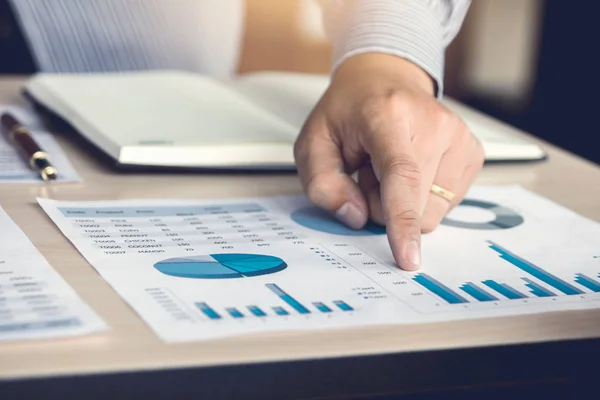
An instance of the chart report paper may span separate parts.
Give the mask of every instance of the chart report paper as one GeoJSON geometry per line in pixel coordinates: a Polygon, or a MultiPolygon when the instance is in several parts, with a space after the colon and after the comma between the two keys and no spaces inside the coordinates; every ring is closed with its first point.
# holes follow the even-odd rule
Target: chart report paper
{"type": "Polygon", "coordinates": [[[39,199],[41,206],[85,257],[161,338],[167,341],[187,341],[274,330],[297,330],[377,324],[413,323],[513,315],[560,310],[600,307],[600,225],[518,187],[482,187],[472,189],[464,203],[455,209],[435,232],[423,237],[423,266],[418,272],[404,272],[395,266],[383,228],[370,225],[359,231],[350,230],[309,204],[303,196],[254,199],[186,201],[164,200],[69,202],[39,199]]]}
{"type": "Polygon", "coordinates": [[[9,217],[4,210],[0,209],[0,342],[11,340],[53,338],[80,335],[103,331],[107,328],[103,321],[81,300],[70,286],[52,268],[19,228],[9,217]]]}

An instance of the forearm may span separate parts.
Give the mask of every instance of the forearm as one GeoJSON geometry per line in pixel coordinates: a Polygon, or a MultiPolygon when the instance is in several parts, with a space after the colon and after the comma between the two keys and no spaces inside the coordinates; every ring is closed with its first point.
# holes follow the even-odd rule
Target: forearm
{"type": "Polygon", "coordinates": [[[325,28],[334,45],[333,66],[334,71],[347,59],[356,55],[366,53],[384,53],[401,57],[417,65],[433,79],[437,96],[441,97],[443,93],[444,54],[447,46],[453,40],[460,28],[470,4],[470,0],[319,0],[323,7],[325,28]]]}

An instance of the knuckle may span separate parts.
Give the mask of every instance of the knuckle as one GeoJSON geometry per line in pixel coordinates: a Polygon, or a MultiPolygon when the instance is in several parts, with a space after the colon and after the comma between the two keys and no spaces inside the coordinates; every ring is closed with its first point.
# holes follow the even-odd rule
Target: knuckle
{"type": "Polygon", "coordinates": [[[439,127],[443,127],[446,132],[451,130],[446,128],[450,127],[456,126],[459,120],[458,116],[446,107],[439,107],[436,116],[436,121],[439,127]]]}
{"type": "Polygon", "coordinates": [[[384,175],[394,175],[400,177],[409,184],[413,184],[417,187],[421,179],[421,174],[419,166],[410,156],[392,154],[385,158],[382,167],[382,171],[384,175]]]}
{"type": "Polygon", "coordinates": [[[473,137],[474,142],[475,142],[474,146],[473,155],[474,162],[477,166],[481,167],[484,164],[485,160],[485,151],[480,141],[473,137]]]}
{"type": "Polygon", "coordinates": [[[455,144],[457,140],[457,136],[460,132],[460,118],[450,110],[442,105],[437,103],[430,103],[422,111],[425,116],[428,128],[423,133],[430,135],[432,139],[435,139],[437,144],[448,146],[455,144]]]}
{"type": "Polygon", "coordinates": [[[403,226],[412,226],[419,225],[419,215],[416,211],[416,207],[412,206],[413,207],[406,207],[403,211],[393,214],[386,216],[385,220],[386,224],[398,225],[403,226]]]}
{"type": "Polygon", "coordinates": [[[302,160],[308,157],[311,147],[315,145],[315,140],[324,129],[323,128],[326,124],[321,116],[313,110],[302,126],[293,146],[293,154],[296,160],[302,160]]]}
{"type": "Polygon", "coordinates": [[[399,112],[407,111],[412,105],[413,101],[409,93],[399,90],[392,90],[385,94],[386,103],[388,107],[391,111],[401,111],[399,112]]]}
{"type": "Polygon", "coordinates": [[[469,130],[466,126],[462,125],[457,131],[455,140],[456,144],[464,150],[468,151],[473,148],[474,141],[476,140],[469,130]]]}
{"type": "Polygon", "coordinates": [[[411,105],[410,97],[402,91],[395,90],[391,90],[383,94],[372,96],[366,100],[362,108],[364,120],[370,125],[378,126],[387,121],[394,120],[400,118],[407,113],[411,105]]]}
{"type": "Polygon", "coordinates": [[[321,204],[323,199],[325,198],[329,190],[329,186],[325,177],[324,173],[320,172],[321,173],[316,173],[308,177],[305,182],[305,191],[307,196],[313,203],[317,204],[321,204]]]}
{"type": "Polygon", "coordinates": [[[311,137],[312,136],[310,132],[307,128],[303,128],[298,137],[294,143],[293,148],[293,155],[297,162],[304,161],[308,156],[310,149],[312,140],[311,137]]]}
{"type": "Polygon", "coordinates": [[[298,137],[298,138],[294,143],[293,148],[293,152],[294,158],[296,161],[298,163],[305,158],[306,152],[306,144],[305,146],[306,141],[304,137],[302,135],[298,137]]]}

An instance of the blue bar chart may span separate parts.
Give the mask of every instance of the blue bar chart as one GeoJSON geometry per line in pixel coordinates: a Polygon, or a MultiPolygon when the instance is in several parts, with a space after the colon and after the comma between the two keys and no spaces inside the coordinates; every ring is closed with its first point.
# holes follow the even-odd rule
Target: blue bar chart
{"type": "Polygon", "coordinates": [[[291,307],[301,314],[309,314],[310,310],[303,305],[294,298],[281,289],[278,285],[271,283],[265,285],[269,289],[278,296],[291,307]]]}
{"type": "Polygon", "coordinates": [[[234,318],[242,318],[245,316],[236,308],[232,307],[226,309],[229,314],[234,318]]]}
{"type": "MultiPolygon", "coordinates": [[[[580,273],[576,275],[575,282],[576,282],[594,292],[599,293],[600,291],[600,281],[597,281],[583,274],[580,273]]],[[[599,276],[600,278],[600,273],[599,276]]]]}
{"type": "Polygon", "coordinates": [[[489,240],[490,248],[499,253],[502,258],[513,265],[543,282],[553,287],[557,290],[567,295],[583,294],[583,291],[539,267],[525,260],[504,248],[489,240]]]}
{"type": "Polygon", "coordinates": [[[499,293],[505,297],[509,299],[522,299],[528,297],[517,290],[506,284],[499,283],[493,280],[487,280],[482,282],[485,285],[499,293]]]}
{"type": "Polygon", "coordinates": [[[219,314],[206,303],[202,302],[198,302],[200,303],[196,303],[196,305],[208,318],[213,319],[221,319],[221,318],[220,314],[219,314]]]}
{"type": "Polygon", "coordinates": [[[272,305],[264,308],[256,304],[252,304],[241,307],[224,307],[222,314],[220,308],[211,306],[208,302],[196,302],[195,305],[202,313],[206,317],[212,320],[221,320],[228,316],[234,319],[244,319],[248,317],[258,317],[262,318],[271,316],[276,317],[295,315],[306,315],[314,313],[321,314],[329,314],[341,311],[345,312],[354,311],[354,308],[344,301],[340,300],[335,300],[331,302],[331,306],[322,301],[316,301],[310,302],[309,308],[289,294],[278,285],[273,283],[265,284],[266,288],[275,295],[277,299],[287,304],[291,308],[287,309],[285,307],[272,305]],[[338,307],[335,311],[333,306],[338,307]]]}
{"type": "Polygon", "coordinates": [[[469,301],[451,289],[434,278],[426,274],[420,273],[415,276],[413,280],[443,299],[449,303],[454,304],[466,303],[469,301]]]}
{"type": "Polygon", "coordinates": [[[555,293],[547,289],[530,279],[525,277],[521,279],[526,282],[525,286],[529,288],[530,288],[530,292],[534,295],[540,297],[550,297],[555,296],[555,293]]]}
{"type": "Polygon", "coordinates": [[[600,293],[600,279],[581,273],[576,273],[571,283],[526,260],[494,242],[487,241],[489,248],[499,254],[501,259],[507,262],[507,266],[516,267],[518,272],[528,274],[519,278],[520,282],[511,280],[510,284],[492,279],[485,279],[478,282],[469,281],[459,285],[458,289],[470,297],[466,298],[460,295],[447,284],[443,283],[437,279],[425,273],[419,273],[411,279],[434,295],[442,299],[449,304],[460,304],[472,302],[471,297],[477,302],[488,302],[500,300],[514,300],[532,298],[547,298],[561,295],[570,296],[586,294],[586,290],[593,293],[600,293]],[[523,287],[525,291],[519,288],[523,287]]]}
{"type": "Polygon", "coordinates": [[[257,306],[253,305],[249,306],[248,307],[249,311],[254,315],[258,317],[266,317],[267,315],[262,309],[257,306]]]}
{"type": "Polygon", "coordinates": [[[328,306],[321,302],[314,302],[313,305],[320,311],[324,313],[328,313],[332,312],[332,309],[328,307],[328,306]]]}
{"type": "Polygon", "coordinates": [[[464,292],[470,295],[479,301],[485,302],[486,301],[495,301],[499,299],[492,295],[472,282],[469,282],[460,287],[464,292]]]}
{"type": "Polygon", "coordinates": [[[277,315],[282,316],[286,316],[290,314],[282,307],[276,307],[278,306],[274,307],[273,306],[273,310],[277,315]]]}
{"type": "Polygon", "coordinates": [[[354,309],[349,305],[343,301],[337,300],[333,302],[335,303],[334,304],[343,311],[353,311],[354,309]]]}

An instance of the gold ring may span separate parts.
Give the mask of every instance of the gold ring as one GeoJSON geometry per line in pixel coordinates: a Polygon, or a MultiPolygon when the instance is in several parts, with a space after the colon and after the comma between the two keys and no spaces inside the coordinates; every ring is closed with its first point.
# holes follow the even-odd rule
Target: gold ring
{"type": "Polygon", "coordinates": [[[452,192],[434,184],[433,184],[431,188],[431,192],[441,197],[451,203],[453,200],[455,196],[452,192]]]}

